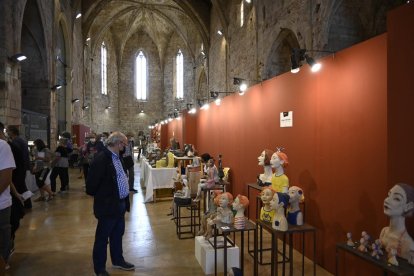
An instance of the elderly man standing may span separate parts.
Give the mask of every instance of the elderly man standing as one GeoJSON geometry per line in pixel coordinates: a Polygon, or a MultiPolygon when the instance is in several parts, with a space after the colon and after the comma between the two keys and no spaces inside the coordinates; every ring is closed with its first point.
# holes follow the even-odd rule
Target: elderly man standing
{"type": "Polygon", "coordinates": [[[0,207],[0,274],[3,275],[7,259],[8,259],[10,247],[11,230],[10,219],[11,212],[12,198],[10,192],[10,185],[12,182],[12,170],[16,167],[13,155],[10,147],[6,141],[0,139],[0,207]]]}
{"type": "Polygon", "coordinates": [[[107,244],[109,239],[110,253],[113,266],[125,270],[134,270],[136,266],[124,260],[122,246],[122,239],[125,229],[125,212],[130,210],[129,192],[128,179],[123,167],[119,152],[123,151],[128,142],[127,138],[122,132],[114,132],[108,138],[106,142],[107,148],[96,154],[89,170],[86,183],[86,193],[94,197],[94,214],[98,221],[97,225],[93,250],[93,256],[94,270],[97,275],[109,275],[105,267],[107,256],[107,244]]]}

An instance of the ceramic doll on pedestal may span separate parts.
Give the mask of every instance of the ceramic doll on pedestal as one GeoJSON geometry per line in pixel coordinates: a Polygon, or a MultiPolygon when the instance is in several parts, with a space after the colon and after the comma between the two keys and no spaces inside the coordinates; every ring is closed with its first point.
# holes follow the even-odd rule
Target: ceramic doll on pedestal
{"type": "Polygon", "coordinates": [[[202,188],[211,188],[215,186],[215,184],[219,182],[218,170],[216,166],[215,165],[215,160],[212,158],[208,160],[207,167],[207,176],[208,178],[206,180],[202,179],[200,183],[198,185],[197,195],[195,199],[193,200],[196,202],[200,200],[200,199],[202,188]]]}
{"type": "Polygon", "coordinates": [[[299,203],[304,201],[304,197],[303,190],[300,188],[296,186],[291,186],[288,191],[289,197],[289,206],[287,216],[288,223],[294,225],[303,225],[303,214],[299,206],[299,203]]]}
{"type": "Polygon", "coordinates": [[[205,239],[210,239],[213,235],[213,226],[218,222],[229,224],[233,222],[233,213],[230,207],[233,201],[233,196],[228,192],[224,192],[226,193],[222,193],[216,197],[215,201],[216,203],[217,201],[218,205],[216,212],[212,217],[207,219],[207,230],[205,234],[204,233],[205,239]]]}
{"type": "Polygon", "coordinates": [[[288,192],[289,185],[289,181],[288,177],[284,174],[284,169],[288,164],[288,158],[286,154],[282,152],[280,148],[278,148],[276,152],[274,152],[271,158],[270,163],[275,172],[272,177],[271,181],[273,190],[277,192],[286,193],[288,192]]]}
{"type": "Polygon", "coordinates": [[[243,229],[245,228],[246,218],[244,214],[245,209],[247,208],[249,204],[249,200],[246,196],[242,195],[238,195],[234,201],[232,205],[234,210],[237,212],[234,218],[234,227],[237,229],[243,229]]]}
{"type": "Polygon", "coordinates": [[[218,200],[218,196],[223,192],[220,190],[216,190],[212,191],[212,196],[210,196],[210,200],[209,205],[208,212],[202,215],[201,220],[201,224],[199,232],[198,231],[197,236],[203,235],[205,237],[207,236],[210,229],[209,228],[207,221],[215,219],[217,212],[216,214],[217,207],[219,203],[218,200]]]}
{"type": "Polygon", "coordinates": [[[380,240],[388,255],[388,259],[393,260],[393,250],[395,250],[397,256],[407,259],[410,264],[414,264],[414,242],[407,231],[405,224],[405,218],[412,215],[414,208],[414,188],[410,185],[403,183],[399,183],[392,187],[384,201],[384,213],[390,218],[390,222],[389,226],[383,228],[380,234],[380,240]]]}
{"type": "Polygon", "coordinates": [[[271,208],[270,203],[273,197],[274,193],[274,192],[271,188],[267,187],[262,190],[260,195],[262,203],[262,207],[260,211],[260,220],[264,221],[265,222],[271,223],[274,215],[275,214],[275,210],[271,208]]]}
{"type": "Polygon", "coordinates": [[[288,224],[287,220],[285,216],[285,208],[288,204],[289,200],[289,195],[285,193],[282,193],[276,192],[273,197],[270,203],[271,207],[271,208],[275,210],[275,214],[272,220],[272,228],[276,230],[283,231],[287,231],[288,229],[288,224]]]}
{"type": "Polygon", "coordinates": [[[369,243],[370,237],[367,233],[366,231],[362,231],[361,235],[360,244],[358,247],[358,250],[362,252],[368,252],[369,243]]]}
{"type": "Polygon", "coordinates": [[[270,163],[271,157],[273,153],[272,150],[266,149],[264,149],[258,159],[258,165],[263,166],[264,168],[264,173],[259,175],[257,179],[257,182],[259,186],[269,186],[273,183],[271,183],[273,174],[272,169],[272,167],[270,163]]]}

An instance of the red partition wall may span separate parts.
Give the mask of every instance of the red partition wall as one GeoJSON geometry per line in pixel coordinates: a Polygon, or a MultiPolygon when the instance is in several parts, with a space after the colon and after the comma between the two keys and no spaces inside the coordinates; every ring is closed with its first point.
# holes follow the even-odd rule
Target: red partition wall
{"type": "Polygon", "coordinates": [[[387,50],[386,34],[375,38],[323,59],[323,69],[318,73],[311,73],[308,66],[304,65],[298,74],[287,73],[252,87],[243,97],[235,94],[225,98],[220,106],[211,105],[210,110],[200,111],[197,117],[197,145],[199,150],[217,156],[223,154],[223,164],[230,167],[232,171],[232,189],[234,194],[247,194],[246,184],[255,181],[257,175],[262,172],[262,168],[257,165],[257,158],[263,149],[267,148],[275,150],[278,145],[284,147],[289,159],[289,165],[286,171],[292,185],[297,185],[304,189],[306,200],[306,221],[317,228],[317,262],[330,271],[334,272],[335,260],[335,244],[340,241],[344,241],[346,232],[353,231],[355,239],[359,239],[363,229],[376,238],[387,221],[382,211],[382,203],[388,189],[387,180],[387,50]],[[285,111],[293,111],[293,128],[280,128],[279,113],[285,111]]]}
{"type": "Polygon", "coordinates": [[[167,130],[168,128],[168,136],[167,145],[170,146],[169,140],[174,136],[179,143],[181,148],[183,147],[185,141],[183,141],[183,122],[180,117],[180,119],[175,119],[168,123],[167,130]]]}
{"type": "Polygon", "coordinates": [[[90,133],[90,128],[87,126],[80,124],[76,125],[72,125],[72,136],[75,136],[75,140],[74,142],[80,147],[85,144],[85,139],[90,133]]]}

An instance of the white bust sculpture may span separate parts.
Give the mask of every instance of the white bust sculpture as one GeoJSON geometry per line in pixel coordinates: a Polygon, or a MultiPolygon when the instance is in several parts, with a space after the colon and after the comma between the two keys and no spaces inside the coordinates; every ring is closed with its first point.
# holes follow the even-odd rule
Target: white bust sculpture
{"type": "Polygon", "coordinates": [[[405,224],[405,217],[411,216],[414,210],[414,188],[410,185],[403,183],[399,183],[392,187],[384,201],[384,213],[390,218],[390,222],[389,226],[383,228],[380,235],[380,239],[383,246],[388,254],[388,258],[392,260],[395,252],[397,256],[407,259],[410,264],[414,264],[414,242],[408,233],[405,224]]]}
{"type": "Polygon", "coordinates": [[[288,229],[288,224],[287,220],[285,216],[285,211],[284,207],[288,204],[289,200],[289,196],[287,194],[283,193],[275,192],[272,199],[270,202],[271,208],[275,210],[275,213],[272,220],[272,228],[281,231],[287,231],[288,229]]]}
{"type": "Polygon", "coordinates": [[[271,184],[273,171],[272,173],[272,167],[270,163],[270,160],[273,153],[272,150],[266,149],[264,149],[258,159],[258,165],[263,166],[264,168],[264,173],[259,175],[258,178],[258,184],[261,186],[270,186],[271,184]]]}

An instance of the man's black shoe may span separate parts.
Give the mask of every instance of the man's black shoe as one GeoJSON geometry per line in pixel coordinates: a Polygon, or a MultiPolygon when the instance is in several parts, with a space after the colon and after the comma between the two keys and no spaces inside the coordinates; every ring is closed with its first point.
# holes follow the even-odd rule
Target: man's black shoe
{"type": "Polygon", "coordinates": [[[95,275],[100,276],[110,276],[110,274],[106,271],[98,273],[95,275]]]}
{"type": "Polygon", "coordinates": [[[117,268],[128,271],[136,269],[134,268],[136,267],[132,264],[125,261],[124,263],[120,264],[114,264],[113,267],[116,268],[117,268]]]}

